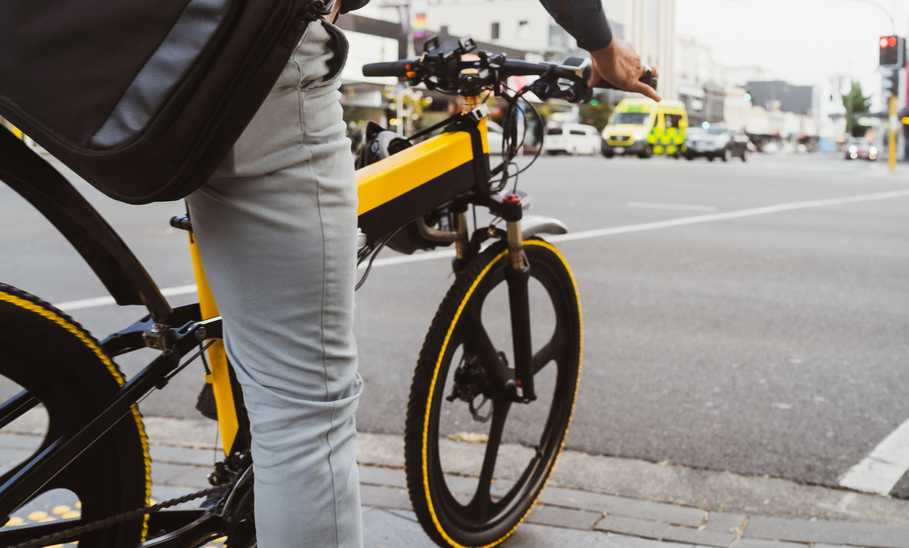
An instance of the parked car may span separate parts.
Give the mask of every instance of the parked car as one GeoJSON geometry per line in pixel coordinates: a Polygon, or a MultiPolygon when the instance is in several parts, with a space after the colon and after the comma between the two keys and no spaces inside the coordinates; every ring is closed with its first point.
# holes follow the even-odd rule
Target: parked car
{"type": "Polygon", "coordinates": [[[866,139],[860,138],[852,138],[846,143],[845,152],[845,160],[855,160],[859,159],[871,161],[877,161],[880,154],[879,148],[866,139]]]}
{"type": "Polygon", "coordinates": [[[551,126],[546,129],[546,134],[543,143],[543,152],[550,154],[596,154],[600,147],[600,138],[598,130],[592,126],[581,124],[567,123],[556,126],[551,126]]]}
{"type": "Polygon", "coordinates": [[[747,160],[749,139],[744,133],[733,131],[721,126],[714,125],[704,128],[693,128],[689,130],[686,145],[685,157],[690,161],[698,157],[705,157],[710,161],[721,158],[725,163],[732,157],[739,157],[743,162],[747,160]]]}
{"type": "Polygon", "coordinates": [[[732,139],[730,145],[731,156],[740,158],[742,162],[746,162],[749,153],[756,150],[753,144],[747,135],[743,131],[738,131],[733,133],[732,139]]]}
{"type": "Polygon", "coordinates": [[[648,158],[654,155],[662,155],[678,157],[683,151],[688,125],[687,110],[682,102],[665,100],[657,103],[649,99],[630,98],[620,101],[608,124],[603,130],[601,151],[604,157],[611,158],[616,155],[636,154],[641,158],[648,158]]]}

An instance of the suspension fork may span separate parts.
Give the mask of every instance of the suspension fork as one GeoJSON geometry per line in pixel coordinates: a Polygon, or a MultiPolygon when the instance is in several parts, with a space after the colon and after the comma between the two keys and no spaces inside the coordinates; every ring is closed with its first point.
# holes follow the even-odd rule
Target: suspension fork
{"type": "Polygon", "coordinates": [[[508,286],[509,304],[511,319],[516,385],[522,391],[518,401],[530,402],[536,399],[532,358],[532,345],[529,304],[529,290],[530,266],[524,250],[521,221],[523,214],[522,198],[518,193],[506,195],[502,201],[502,217],[506,221],[508,256],[508,264],[506,268],[506,281],[508,286]]]}

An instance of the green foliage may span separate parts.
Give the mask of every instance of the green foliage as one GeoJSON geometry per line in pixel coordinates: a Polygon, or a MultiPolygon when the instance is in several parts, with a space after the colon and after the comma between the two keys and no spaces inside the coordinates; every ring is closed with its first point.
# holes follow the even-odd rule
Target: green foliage
{"type": "Polygon", "coordinates": [[[580,122],[589,125],[596,127],[598,130],[602,130],[607,124],[612,110],[608,104],[600,102],[596,104],[591,103],[580,105],[580,122]]]}
{"type": "Polygon", "coordinates": [[[871,100],[871,96],[864,96],[861,84],[857,81],[853,81],[849,91],[843,98],[843,105],[846,110],[847,132],[854,137],[863,137],[867,132],[868,128],[859,124],[858,119],[859,115],[870,112],[871,100]]]}

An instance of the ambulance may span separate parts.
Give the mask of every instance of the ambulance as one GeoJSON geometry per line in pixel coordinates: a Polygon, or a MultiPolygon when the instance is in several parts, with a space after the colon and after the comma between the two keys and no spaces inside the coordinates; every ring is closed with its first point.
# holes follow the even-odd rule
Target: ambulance
{"type": "Polygon", "coordinates": [[[641,158],[649,158],[655,155],[678,157],[684,154],[688,118],[684,103],[666,100],[658,103],[646,98],[629,98],[621,101],[617,106],[607,126],[603,129],[601,151],[606,158],[611,158],[617,155],[636,155],[641,158]]]}

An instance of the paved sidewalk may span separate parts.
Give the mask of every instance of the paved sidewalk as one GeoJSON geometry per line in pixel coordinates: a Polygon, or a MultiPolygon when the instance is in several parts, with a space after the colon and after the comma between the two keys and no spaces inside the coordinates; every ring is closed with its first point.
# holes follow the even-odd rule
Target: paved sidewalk
{"type": "MultiPolygon", "coordinates": [[[[550,485],[543,494],[540,505],[506,545],[518,547],[555,546],[620,548],[707,547],[761,548],[855,546],[909,548],[909,526],[896,526],[864,522],[787,519],[744,513],[707,511],[688,505],[666,503],[550,485]]],[[[367,547],[433,547],[411,513],[403,472],[399,466],[362,464],[361,475],[367,547]]],[[[217,454],[210,444],[200,444],[198,440],[208,437],[208,432],[201,435],[196,421],[156,423],[154,418],[149,426],[152,442],[154,496],[159,501],[207,486],[206,477],[217,454]]],[[[34,433],[0,434],[0,467],[20,461],[39,440],[34,433]]],[[[61,496],[47,498],[40,507],[28,507],[17,513],[16,523],[54,519],[77,510],[61,496]]],[[[388,443],[393,450],[390,436],[365,435],[363,455],[375,457],[377,443],[388,443]]]]}

